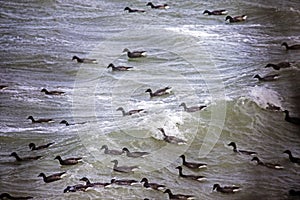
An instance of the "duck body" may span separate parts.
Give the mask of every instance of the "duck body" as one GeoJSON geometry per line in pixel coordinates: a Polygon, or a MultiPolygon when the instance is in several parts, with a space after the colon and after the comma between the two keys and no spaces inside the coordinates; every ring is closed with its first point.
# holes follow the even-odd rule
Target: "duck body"
{"type": "Polygon", "coordinates": [[[266,76],[261,77],[261,76],[257,74],[253,77],[256,78],[260,81],[274,81],[278,78],[279,74],[266,75],[266,76]]]}
{"type": "Polygon", "coordinates": [[[287,47],[286,48],[286,50],[299,50],[300,48],[300,44],[297,44],[289,46],[286,42],[284,42],[280,45],[283,46],[287,47]]]}
{"type": "Polygon", "coordinates": [[[296,117],[290,117],[289,112],[289,111],[287,110],[282,111],[286,114],[285,117],[285,121],[292,123],[296,125],[300,125],[300,118],[296,117]]]}
{"type": "Polygon", "coordinates": [[[151,2],[149,2],[145,5],[148,6],[149,6],[153,9],[169,9],[169,8],[168,4],[159,5],[155,5],[151,2]]]}
{"type": "Polygon", "coordinates": [[[236,186],[226,186],[222,187],[218,184],[214,184],[213,186],[213,190],[216,190],[217,192],[226,193],[234,193],[240,191],[240,187],[236,186]]]}
{"type": "Polygon", "coordinates": [[[145,51],[132,51],[132,52],[127,48],[126,47],[123,51],[123,53],[126,52],[128,57],[131,58],[138,58],[145,57],[147,56],[147,52],[145,51]]]}
{"type": "Polygon", "coordinates": [[[236,143],[235,142],[231,142],[227,145],[230,146],[234,147],[233,148],[233,151],[236,153],[238,153],[246,155],[256,155],[257,153],[253,151],[242,150],[238,150],[237,147],[236,143]]]}
{"type": "Polygon", "coordinates": [[[148,152],[141,152],[135,151],[137,152],[131,152],[126,148],[125,147],[121,150],[126,153],[126,156],[134,158],[143,157],[149,154],[148,152]]]}
{"type": "Polygon", "coordinates": [[[128,71],[134,67],[119,66],[115,66],[114,64],[110,63],[107,68],[112,68],[112,71],[128,71]]]}
{"type": "Polygon", "coordinates": [[[300,164],[300,158],[294,157],[291,152],[290,150],[286,150],[282,153],[285,153],[289,155],[289,159],[291,162],[300,164]]]}
{"type": "Polygon", "coordinates": [[[100,150],[104,149],[104,153],[106,154],[115,155],[119,155],[123,154],[123,151],[116,150],[112,150],[108,149],[107,145],[103,145],[100,150]]]}
{"type": "Polygon", "coordinates": [[[84,58],[80,58],[77,56],[73,56],[72,60],[76,60],[78,63],[84,63],[97,64],[97,60],[95,59],[84,58]]]}
{"type": "Polygon", "coordinates": [[[124,11],[128,11],[130,13],[144,13],[145,11],[146,10],[132,9],[130,7],[126,7],[125,6],[124,11]]]}
{"type": "Polygon", "coordinates": [[[159,89],[157,90],[153,93],[151,89],[150,88],[145,91],[147,94],[147,91],[150,95],[150,97],[153,97],[166,95],[170,94],[170,91],[168,91],[172,88],[170,87],[164,87],[166,88],[159,89]]]}
{"type": "Polygon", "coordinates": [[[131,110],[127,112],[125,112],[125,110],[121,107],[120,106],[117,110],[117,111],[121,111],[124,117],[125,116],[136,114],[140,112],[144,111],[144,109],[139,109],[131,110]]]}
{"type": "Polygon", "coordinates": [[[74,165],[80,163],[78,162],[82,160],[82,157],[72,158],[68,158],[63,160],[60,156],[57,156],[54,158],[60,161],[58,162],[62,165],[74,165]]]}
{"type": "Polygon", "coordinates": [[[191,169],[197,169],[206,168],[207,166],[208,165],[204,163],[188,162],[187,162],[184,155],[179,156],[181,157],[183,162],[182,164],[187,167],[191,169]]]}
{"type": "Polygon", "coordinates": [[[212,11],[206,10],[202,13],[205,15],[224,15],[228,14],[228,11],[224,9],[220,9],[222,10],[216,10],[212,11]]]}
{"type": "Polygon", "coordinates": [[[111,179],[111,184],[124,185],[133,185],[138,183],[138,181],[131,179],[122,179],[118,180],[114,179],[111,179]]]}
{"type": "Polygon", "coordinates": [[[186,142],[186,141],[181,139],[174,136],[170,136],[166,135],[164,129],[162,128],[157,129],[160,130],[162,133],[164,138],[162,139],[165,141],[172,144],[185,144],[186,142]]]}
{"type": "Polygon", "coordinates": [[[283,166],[282,166],[278,164],[269,163],[265,163],[261,161],[260,160],[258,157],[253,157],[251,161],[256,161],[257,163],[257,165],[266,166],[264,167],[275,169],[283,169],[283,166]]]}
{"type": "Polygon", "coordinates": [[[40,91],[43,92],[47,95],[61,95],[65,93],[66,92],[58,91],[48,91],[48,90],[44,88],[40,91]]]}
{"type": "Polygon", "coordinates": [[[86,191],[87,188],[91,186],[88,185],[78,184],[77,185],[69,186],[66,187],[63,192],[65,193],[72,192],[82,191],[86,191]]]}
{"type": "Polygon", "coordinates": [[[300,191],[297,191],[293,189],[289,190],[289,195],[292,196],[300,196],[300,191]]]}
{"type": "Polygon", "coordinates": [[[275,70],[279,70],[283,68],[287,68],[291,67],[291,64],[288,62],[282,62],[275,64],[269,63],[264,67],[267,68],[271,67],[275,70]]]}
{"type": "Polygon", "coordinates": [[[110,185],[110,183],[107,183],[93,182],[94,183],[90,182],[90,180],[86,177],[84,177],[80,179],[80,181],[84,181],[86,184],[86,186],[93,187],[106,187],[110,185]]]}
{"type": "Polygon", "coordinates": [[[47,148],[55,143],[53,142],[43,145],[37,146],[33,143],[31,143],[30,142],[29,147],[32,151],[35,150],[39,150],[47,148]]]}
{"type": "Polygon", "coordinates": [[[163,192],[166,193],[169,195],[169,199],[172,200],[192,200],[196,198],[192,195],[178,194],[173,194],[170,189],[167,189],[163,192]]]}
{"type": "Polygon", "coordinates": [[[246,15],[243,15],[239,16],[234,16],[236,17],[227,16],[225,19],[225,21],[229,21],[231,23],[241,22],[246,20],[247,16],[246,15]]]}
{"type": "Polygon", "coordinates": [[[16,161],[26,161],[37,160],[41,158],[43,156],[39,156],[27,157],[20,158],[16,152],[14,152],[9,155],[12,156],[16,158],[16,161]]]}
{"type": "Polygon", "coordinates": [[[44,182],[47,183],[53,182],[56,181],[61,180],[64,174],[65,176],[66,172],[60,172],[62,173],[57,173],[47,176],[43,173],[41,173],[37,176],[39,177],[43,177],[44,182]]]}
{"type": "Polygon", "coordinates": [[[189,112],[194,112],[199,111],[208,106],[199,106],[187,107],[185,103],[181,103],[179,106],[179,107],[182,106],[183,106],[184,110],[184,111],[189,112]]]}
{"type": "Polygon", "coordinates": [[[18,196],[11,196],[10,194],[6,193],[1,193],[0,195],[0,199],[4,199],[17,200],[22,200],[31,199],[34,197],[28,196],[24,197],[18,196]]]}
{"type": "Polygon", "coordinates": [[[38,119],[36,120],[31,116],[30,116],[26,119],[30,119],[32,122],[33,123],[49,123],[54,122],[53,119],[44,119],[46,118],[42,119],[38,119]]]}
{"type": "Polygon", "coordinates": [[[166,186],[161,184],[153,183],[149,183],[147,178],[141,178],[143,179],[139,182],[144,183],[143,186],[143,187],[148,188],[150,188],[156,190],[162,190],[166,188],[166,186]]]}
{"type": "Polygon", "coordinates": [[[4,90],[5,89],[9,87],[6,85],[0,85],[0,90],[4,90]]]}
{"type": "Polygon", "coordinates": [[[190,180],[203,181],[207,179],[203,176],[193,175],[187,175],[183,174],[182,170],[183,170],[181,166],[179,166],[175,168],[179,170],[179,176],[183,178],[190,179],[190,180]]]}
{"type": "Polygon", "coordinates": [[[114,163],[113,170],[117,172],[125,173],[129,173],[134,171],[134,170],[138,168],[138,166],[118,166],[118,161],[116,160],[112,160],[114,161],[110,161],[114,163]]]}

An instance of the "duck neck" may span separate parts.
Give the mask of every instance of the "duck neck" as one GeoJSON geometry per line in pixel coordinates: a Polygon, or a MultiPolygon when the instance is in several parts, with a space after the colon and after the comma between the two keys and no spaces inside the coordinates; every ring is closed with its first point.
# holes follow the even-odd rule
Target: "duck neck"
{"type": "Polygon", "coordinates": [[[182,172],[182,168],[178,168],[179,174],[179,176],[184,177],[184,176],[182,172]]]}
{"type": "Polygon", "coordinates": [[[14,158],[15,157],[17,161],[22,161],[22,159],[16,154],[14,154],[14,158]]]}

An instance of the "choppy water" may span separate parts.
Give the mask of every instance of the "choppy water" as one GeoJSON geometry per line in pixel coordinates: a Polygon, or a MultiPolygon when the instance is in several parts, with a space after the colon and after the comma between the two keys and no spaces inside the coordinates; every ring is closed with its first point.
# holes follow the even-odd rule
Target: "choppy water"
{"type": "Polygon", "coordinates": [[[175,193],[192,194],[199,199],[288,199],[288,189],[300,189],[299,166],[290,163],[284,150],[289,149],[299,158],[299,127],[284,121],[284,113],[266,110],[267,102],[291,111],[292,116],[300,116],[299,107],[300,76],[299,51],[286,51],[279,45],[284,41],[291,43],[300,43],[300,3],[296,1],[253,1],[249,2],[237,1],[208,2],[190,1],[165,2],[170,5],[170,10],[155,10],[145,7],[146,1],[62,1],[58,0],[44,1],[0,1],[1,54],[0,83],[9,87],[0,91],[1,121],[0,125],[1,149],[1,171],[0,192],[8,192],[17,196],[32,196],[36,199],[155,199],[169,199],[165,193],[149,191],[140,186],[120,187],[64,194],[63,189],[68,185],[78,184],[81,177],[86,176],[93,181],[108,182],[112,177],[140,179],[146,176],[150,181],[164,184],[175,193]],[[184,173],[206,175],[207,181],[200,183],[179,178],[175,167],[182,164],[179,157],[183,152],[189,160],[208,163],[208,169],[195,171],[184,168],[184,173]],[[257,151],[261,160],[281,163],[286,169],[279,171],[257,166],[251,162],[251,156],[235,155],[227,144],[234,140],[240,148],[257,151]],[[147,158],[132,159],[124,156],[107,156],[100,149],[103,143],[116,150],[127,146],[130,150],[152,152],[147,158]],[[226,8],[230,15],[248,14],[248,21],[238,24],[228,24],[224,22],[225,16],[205,16],[201,13],[206,9],[212,10],[226,8]],[[130,175],[112,172],[112,159],[118,159],[121,164],[141,166],[139,170],[130,175]],[[233,195],[226,195],[211,191],[214,183],[225,185],[235,184],[242,187],[242,191],[233,195]],[[60,167],[57,160],[53,160],[56,155],[64,157],[83,156],[84,163],[69,167],[60,167]],[[158,127],[163,127],[168,134],[187,140],[189,144],[181,146],[165,144],[158,127]],[[157,89],[171,85],[173,93],[165,98],[151,98],[144,92],[148,88],[157,89]],[[37,175],[41,172],[49,174],[66,170],[68,175],[60,181],[46,184],[37,175]],[[42,160],[17,164],[9,155],[14,150],[22,156],[33,155],[43,155],[42,160]],[[130,60],[121,52],[125,48],[145,50],[149,53],[146,58],[130,60]],[[190,105],[208,105],[205,110],[191,114],[184,112],[179,106],[183,101],[190,105]],[[252,77],[256,74],[280,73],[280,78],[273,82],[259,82],[252,77]],[[268,63],[277,63],[283,61],[294,62],[291,68],[278,71],[263,67],[268,63]],[[55,142],[51,148],[35,152],[29,152],[28,145],[31,141],[40,144],[55,142]],[[135,67],[131,72],[113,72],[105,67],[111,62],[117,65],[125,65],[135,67]],[[121,106],[127,110],[141,108],[147,111],[139,115],[124,117],[116,109],[121,106]],[[71,61],[73,55],[98,59],[98,64],[79,64],[71,61]],[[30,115],[39,118],[54,118],[55,124],[32,124],[26,118],[30,115]],[[43,88],[67,92],[61,96],[48,96],[39,91],[43,88]],[[145,14],[130,14],[123,11],[126,6],[145,9],[145,14]],[[78,124],[71,126],[59,124],[62,119],[78,124]]]}

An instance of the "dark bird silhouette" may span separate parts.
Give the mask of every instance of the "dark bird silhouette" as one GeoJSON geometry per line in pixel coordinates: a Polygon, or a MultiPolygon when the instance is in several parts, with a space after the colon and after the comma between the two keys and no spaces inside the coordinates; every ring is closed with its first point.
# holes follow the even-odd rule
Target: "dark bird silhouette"
{"type": "Polygon", "coordinates": [[[130,152],[128,149],[128,148],[125,147],[121,150],[126,153],[126,156],[134,158],[143,157],[147,155],[149,155],[149,153],[147,152],[137,152],[139,151],[134,152],[130,152]]]}
{"type": "Polygon", "coordinates": [[[123,109],[125,108],[120,107],[116,110],[118,111],[121,111],[124,117],[125,116],[136,114],[141,112],[145,110],[143,109],[139,109],[131,110],[127,112],[123,109]]]}
{"type": "Polygon", "coordinates": [[[107,68],[112,68],[112,71],[128,71],[134,67],[120,66],[115,66],[114,64],[110,63],[107,68]]]}
{"type": "Polygon", "coordinates": [[[136,169],[140,167],[136,166],[118,166],[118,161],[116,160],[112,160],[114,161],[110,161],[114,163],[113,170],[119,172],[124,173],[128,173],[132,172],[136,169]]]}
{"type": "Polygon", "coordinates": [[[297,191],[293,189],[289,190],[289,195],[292,196],[300,196],[300,191],[297,191]]]}
{"type": "Polygon", "coordinates": [[[282,62],[275,64],[269,63],[264,67],[267,68],[271,67],[275,70],[279,70],[283,68],[287,68],[291,67],[291,64],[288,62],[282,62]]]}
{"type": "Polygon", "coordinates": [[[86,191],[86,189],[90,187],[89,185],[77,184],[78,185],[68,186],[66,187],[63,192],[65,193],[72,192],[82,191],[86,191]]]}
{"type": "Polygon", "coordinates": [[[127,48],[126,47],[123,51],[123,53],[126,52],[128,57],[131,58],[138,58],[145,57],[147,56],[147,52],[145,51],[132,51],[132,52],[127,48]]]}
{"type": "Polygon", "coordinates": [[[62,156],[57,156],[54,158],[60,161],[58,162],[62,165],[73,165],[78,164],[78,162],[82,160],[82,157],[72,158],[68,158],[63,160],[61,157],[62,156]]]}
{"type": "Polygon", "coordinates": [[[285,121],[292,123],[296,125],[300,125],[300,118],[296,117],[290,117],[289,112],[288,110],[284,110],[283,112],[285,113],[285,121]]]}
{"type": "Polygon", "coordinates": [[[227,145],[230,146],[234,147],[233,148],[233,150],[236,154],[237,153],[248,155],[253,155],[258,154],[256,152],[252,151],[243,150],[239,150],[238,151],[237,146],[235,142],[231,142],[227,145]]]}
{"type": "Polygon", "coordinates": [[[26,119],[30,119],[32,122],[33,123],[47,123],[54,122],[53,119],[39,119],[35,120],[32,116],[30,116],[26,119]]]}
{"type": "Polygon", "coordinates": [[[285,153],[289,155],[289,159],[291,162],[300,164],[300,158],[296,157],[293,156],[290,150],[286,150],[282,153],[285,153]]]}
{"type": "Polygon", "coordinates": [[[279,76],[279,74],[266,75],[266,76],[261,77],[261,76],[257,74],[252,78],[256,78],[260,81],[272,81],[276,80],[279,76]]]}
{"type": "Polygon", "coordinates": [[[57,173],[47,176],[43,173],[41,173],[37,176],[39,177],[43,177],[44,182],[47,183],[53,182],[56,181],[63,179],[61,178],[67,173],[65,172],[60,172],[62,173],[57,173]]]}
{"type": "Polygon", "coordinates": [[[26,161],[37,160],[41,158],[43,156],[39,156],[25,157],[21,158],[16,154],[18,153],[14,152],[9,155],[12,156],[16,158],[16,161],[26,161]]]}
{"type": "Polygon", "coordinates": [[[148,6],[149,6],[153,9],[169,9],[169,8],[168,4],[159,5],[155,5],[151,2],[149,2],[145,5],[148,6]]]}
{"type": "Polygon", "coordinates": [[[233,193],[237,192],[241,190],[240,187],[236,186],[226,186],[222,187],[218,184],[214,184],[213,186],[213,190],[216,190],[217,192],[226,193],[233,193]]]}
{"type": "Polygon", "coordinates": [[[187,167],[191,169],[195,169],[206,168],[207,166],[208,165],[204,163],[188,162],[187,162],[184,155],[181,155],[180,158],[182,158],[183,163],[182,164],[187,167]]]}
{"type": "Polygon", "coordinates": [[[166,193],[169,195],[169,199],[172,200],[191,200],[195,199],[195,196],[191,195],[179,194],[173,194],[170,189],[167,189],[163,192],[166,193]]]}
{"type": "Polygon", "coordinates": [[[103,145],[100,150],[104,149],[104,153],[106,154],[115,155],[119,155],[123,154],[123,151],[117,150],[112,150],[108,149],[108,146],[107,145],[103,145]]]}
{"type": "Polygon", "coordinates": [[[43,92],[47,95],[61,95],[65,93],[66,92],[58,91],[48,91],[48,90],[44,88],[40,91],[43,92]]]}
{"type": "Polygon", "coordinates": [[[239,16],[234,16],[236,17],[227,16],[225,19],[225,21],[229,21],[230,23],[241,22],[246,20],[247,16],[246,15],[243,15],[239,16]]]}
{"type": "Polygon", "coordinates": [[[106,183],[96,182],[92,182],[94,183],[90,182],[90,180],[86,177],[84,177],[80,179],[80,181],[84,181],[86,184],[86,186],[93,187],[106,187],[110,185],[110,183],[106,183]]]}
{"type": "Polygon", "coordinates": [[[143,179],[139,182],[143,183],[143,186],[146,188],[150,188],[156,190],[162,190],[166,188],[166,186],[161,184],[155,183],[149,183],[147,178],[141,178],[143,179]]]}
{"type": "Polygon", "coordinates": [[[37,146],[33,143],[31,143],[30,142],[29,147],[32,151],[35,150],[39,150],[47,148],[55,143],[53,142],[43,145],[37,146]]]}
{"type": "Polygon", "coordinates": [[[72,60],[76,60],[78,63],[84,63],[97,64],[97,60],[95,59],[84,58],[80,58],[77,56],[73,56],[72,60]]]}
{"type": "Polygon", "coordinates": [[[179,106],[179,107],[182,106],[183,106],[184,110],[184,111],[189,112],[194,112],[199,111],[208,106],[203,105],[205,106],[199,106],[187,107],[185,103],[181,103],[179,106]]]}
{"type": "Polygon", "coordinates": [[[299,50],[300,48],[300,44],[297,44],[289,46],[286,42],[284,42],[280,45],[283,46],[287,47],[286,48],[286,50],[299,50]]]}
{"type": "Polygon", "coordinates": [[[163,140],[169,143],[174,144],[185,144],[186,142],[186,141],[181,139],[174,136],[170,136],[166,135],[164,129],[162,128],[158,128],[158,130],[160,130],[162,132],[163,136],[163,140]]]}
{"type": "Polygon", "coordinates": [[[179,173],[179,175],[180,177],[192,180],[202,181],[207,180],[205,176],[193,175],[189,175],[183,174],[182,170],[183,172],[183,170],[181,166],[179,166],[175,168],[178,169],[179,173]]]}
{"type": "Polygon", "coordinates": [[[170,94],[170,91],[171,87],[166,87],[161,89],[154,91],[156,92],[152,92],[152,90],[150,88],[145,91],[147,94],[147,91],[150,95],[150,97],[162,96],[165,95],[170,94]]]}
{"type": "Polygon", "coordinates": [[[130,7],[126,7],[125,6],[124,11],[128,11],[130,13],[144,13],[145,11],[146,10],[132,9],[130,7]]]}
{"type": "Polygon", "coordinates": [[[256,161],[257,163],[257,165],[265,166],[266,167],[276,169],[283,169],[283,166],[282,166],[278,164],[269,163],[265,163],[261,161],[260,160],[258,157],[253,157],[251,161],[256,161]]]}
{"type": "Polygon", "coordinates": [[[111,184],[124,185],[131,185],[138,184],[138,181],[131,179],[121,179],[117,180],[115,179],[111,179],[111,184]]]}
{"type": "Polygon", "coordinates": [[[206,10],[202,13],[205,15],[224,15],[228,14],[228,11],[224,9],[220,9],[222,10],[216,10],[212,11],[206,10]]]}

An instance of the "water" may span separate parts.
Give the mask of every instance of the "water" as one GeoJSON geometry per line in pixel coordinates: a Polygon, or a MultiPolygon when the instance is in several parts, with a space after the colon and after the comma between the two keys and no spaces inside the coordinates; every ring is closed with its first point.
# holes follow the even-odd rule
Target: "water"
{"type": "Polygon", "coordinates": [[[1,53],[0,83],[9,87],[0,91],[1,121],[0,126],[1,148],[1,173],[0,192],[8,192],[17,196],[32,196],[36,199],[144,199],[169,199],[165,193],[146,190],[140,186],[124,187],[113,186],[112,188],[64,194],[63,190],[66,186],[80,183],[79,179],[86,175],[91,181],[108,182],[112,178],[129,178],[140,180],[145,176],[152,182],[164,184],[175,193],[192,194],[199,199],[252,199],[262,197],[266,199],[288,199],[288,189],[299,189],[299,166],[290,163],[284,150],[289,149],[299,158],[299,127],[285,122],[283,113],[266,109],[269,103],[291,111],[292,116],[299,116],[299,51],[286,51],[279,45],[284,41],[291,43],[299,43],[299,1],[253,1],[249,2],[235,1],[210,2],[188,1],[167,2],[172,7],[168,10],[155,10],[145,7],[146,1],[125,2],[121,1],[30,1],[26,2],[14,1],[0,1],[1,53]],[[202,183],[178,178],[176,167],[182,163],[179,157],[183,152],[189,160],[208,163],[208,169],[195,171],[184,168],[183,173],[205,175],[208,180],[202,183]],[[263,161],[278,162],[286,168],[282,172],[254,165],[249,156],[235,155],[227,144],[234,140],[240,148],[257,151],[263,161]],[[133,151],[147,151],[152,153],[146,158],[130,159],[124,156],[107,156],[99,149],[104,143],[114,150],[126,147],[133,151]],[[228,24],[224,22],[225,16],[205,16],[201,13],[206,9],[211,9],[227,8],[230,15],[248,14],[248,21],[238,24],[228,24]],[[242,187],[242,191],[233,195],[225,195],[211,191],[214,183],[225,185],[235,184],[242,187]],[[112,159],[118,159],[121,165],[140,165],[140,169],[132,174],[120,174],[112,171],[112,159]],[[60,167],[57,160],[53,160],[56,155],[64,157],[83,156],[84,163],[68,167],[60,167]],[[67,176],[60,181],[46,184],[37,175],[41,172],[48,174],[67,170],[67,176]],[[122,52],[123,48],[148,50],[148,57],[129,61],[122,52]],[[187,145],[166,145],[159,130],[162,126],[168,134],[187,140],[187,145]],[[164,98],[151,98],[144,92],[148,88],[157,89],[172,86],[172,94],[164,98]],[[13,158],[8,156],[14,150],[22,156],[33,155],[43,155],[42,160],[24,163],[16,163],[13,158]],[[293,61],[293,67],[275,72],[271,69],[263,67],[268,63],[277,63],[282,61],[293,61]],[[252,77],[256,74],[264,74],[279,73],[281,78],[273,82],[259,82],[252,77]],[[178,107],[184,101],[188,106],[207,105],[205,111],[189,114],[178,107]],[[126,110],[141,108],[147,111],[139,115],[124,117],[116,109],[121,106],[126,110]],[[98,59],[98,64],[79,64],[71,61],[73,55],[98,59]],[[111,62],[117,65],[134,66],[131,72],[113,72],[106,68],[111,62]],[[56,144],[45,150],[29,152],[28,143],[45,144],[52,141],[56,144]],[[30,115],[39,118],[54,118],[55,124],[32,124],[26,118],[30,115]],[[42,88],[65,91],[65,96],[48,96],[40,92],[42,88]],[[145,14],[128,14],[122,10],[127,6],[146,9],[145,14]],[[59,124],[62,119],[78,124],[70,126],[59,124]]]}

